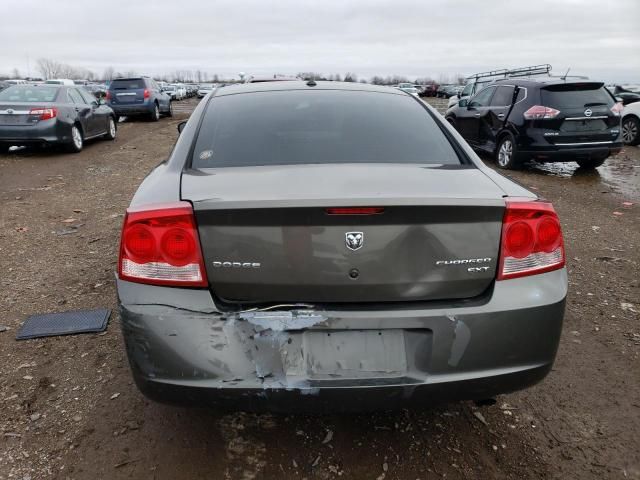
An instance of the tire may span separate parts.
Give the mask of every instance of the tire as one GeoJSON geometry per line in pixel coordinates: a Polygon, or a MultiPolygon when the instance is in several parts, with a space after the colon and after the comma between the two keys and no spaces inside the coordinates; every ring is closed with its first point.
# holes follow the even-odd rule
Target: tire
{"type": "Polygon", "coordinates": [[[160,117],[160,112],[159,107],[157,103],[154,103],[154,109],[152,112],[150,116],[150,120],[153,122],[155,122],[159,121],[160,117]]]}
{"type": "Polygon", "coordinates": [[[504,169],[519,169],[521,166],[521,161],[517,151],[514,137],[510,134],[504,134],[499,141],[495,153],[495,159],[498,167],[504,169]]]}
{"type": "Polygon", "coordinates": [[[8,145],[6,145],[0,144],[0,154],[7,154],[9,150],[10,146],[8,145]]]}
{"type": "Polygon", "coordinates": [[[74,124],[71,131],[72,141],[66,145],[67,150],[71,153],[78,153],[82,151],[84,144],[84,139],[82,131],[77,124],[74,124]]]}
{"type": "Polygon", "coordinates": [[[169,102],[169,108],[167,112],[166,111],[166,116],[169,117],[173,117],[173,102],[169,102]]]}
{"type": "Polygon", "coordinates": [[[590,169],[588,170],[594,169],[600,166],[605,162],[608,157],[607,155],[606,157],[598,159],[578,160],[576,161],[581,169],[590,169]]]}
{"type": "Polygon", "coordinates": [[[640,121],[637,117],[629,116],[622,119],[622,132],[623,142],[628,145],[638,145],[640,142],[640,121]]]}
{"type": "Polygon", "coordinates": [[[117,131],[116,122],[113,117],[109,117],[108,124],[108,129],[106,134],[104,135],[104,139],[109,140],[115,140],[117,131]]]}

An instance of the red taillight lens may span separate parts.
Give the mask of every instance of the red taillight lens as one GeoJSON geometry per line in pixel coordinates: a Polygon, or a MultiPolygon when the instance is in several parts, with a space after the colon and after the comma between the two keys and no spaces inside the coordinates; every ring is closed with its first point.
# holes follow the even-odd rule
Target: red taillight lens
{"type": "Polygon", "coordinates": [[[39,120],[46,120],[51,119],[57,117],[57,113],[58,113],[56,108],[32,108],[29,113],[31,115],[38,116],[39,120]]]}
{"type": "Polygon", "coordinates": [[[559,110],[552,108],[538,105],[534,105],[523,113],[525,119],[529,120],[550,119],[554,118],[560,114],[559,110]]]}
{"type": "Polygon", "coordinates": [[[380,214],[384,213],[384,207],[332,207],[326,209],[326,213],[330,215],[371,215],[380,214]]]}
{"type": "Polygon", "coordinates": [[[623,110],[624,106],[622,102],[617,102],[611,109],[611,111],[615,114],[613,115],[619,116],[623,110]]]}
{"type": "Polygon", "coordinates": [[[129,209],[125,217],[122,233],[118,271],[119,278],[133,282],[173,286],[189,286],[204,287],[208,284],[192,207],[188,202],[178,202],[174,204],[162,205],[150,205],[140,209],[129,209]]]}
{"type": "Polygon", "coordinates": [[[106,100],[110,100],[111,98],[111,92],[108,90],[107,89],[105,96],[106,100]]]}
{"type": "Polygon", "coordinates": [[[150,97],[150,93],[148,89],[145,89],[143,95],[145,99],[149,98],[150,97]]]}
{"type": "Polygon", "coordinates": [[[546,272],[562,268],[565,264],[565,256],[563,239],[559,219],[551,204],[543,201],[521,201],[507,200],[505,213],[503,221],[498,280],[503,280],[546,272]]]}

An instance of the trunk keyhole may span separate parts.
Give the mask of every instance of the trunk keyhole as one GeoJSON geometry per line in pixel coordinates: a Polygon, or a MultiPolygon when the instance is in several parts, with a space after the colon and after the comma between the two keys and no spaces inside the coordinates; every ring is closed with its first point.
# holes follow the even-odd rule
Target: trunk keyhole
{"type": "Polygon", "coordinates": [[[359,276],[359,270],[354,268],[349,271],[349,277],[352,279],[357,279],[359,276]]]}

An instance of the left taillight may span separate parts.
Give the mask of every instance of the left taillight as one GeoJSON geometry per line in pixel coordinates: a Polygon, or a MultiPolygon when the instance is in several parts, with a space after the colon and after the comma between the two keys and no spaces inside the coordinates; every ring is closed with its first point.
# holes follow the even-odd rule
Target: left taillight
{"type": "Polygon", "coordinates": [[[34,116],[38,116],[38,120],[46,120],[51,119],[57,117],[57,113],[58,113],[56,108],[50,107],[52,108],[32,108],[29,113],[30,115],[34,116]]]}
{"type": "Polygon", "coordinates": [[[195,219],[192,207],[188,202],[179,202],[171,204],[151,205],[141,208],[127,210],[122,230],[118,269],[119,278],[132,282],[171,286],[204,287],[208,285],[195,219]]]}
{"type": "Polygon", "coordinates": [[[551,203],[543,201],[527,201],[507,200],[505,214],[503,220],[498,275],[497,280],[503,280],[542,273],[562,268],[565,264],[565,255],[563,238],[559,219],[551,203]]]}
{"type": "Polygon", "coordinates": [[[150,93],[148,89],[145,89],[143,93],[143,97],[146,99],[148,99],[150,97],[150,93]]]}

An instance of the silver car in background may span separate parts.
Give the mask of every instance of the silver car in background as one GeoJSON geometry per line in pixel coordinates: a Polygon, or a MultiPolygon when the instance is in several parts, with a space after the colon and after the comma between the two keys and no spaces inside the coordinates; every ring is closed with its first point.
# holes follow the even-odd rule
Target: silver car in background
{"type": "Polygon", "coordinates": [[[216,90],[199,104],[182,131],[169,159],[155,168],[139,187],[124,220],[118,268],[117,290],[124,338],[135,382],[145,395],[159,401],[257,410],[316,411],[385,409],[462,399],[483,399],[530,386],[543,378],[552,368],[560,337],[567,291],[564,245],[559,220],[551,204],[483,165],[471,149],[435,110],[403,91],[356,83],[287,81],[238,85],[216,90]]]}
{"type": "Polygon", "coordinates": [[[198,98],[202,98],[213,91],[214,88],[216,88],[216,85],[212,84],[201,84],[198,88],[197,92],[197,96],[198,98]]]}

